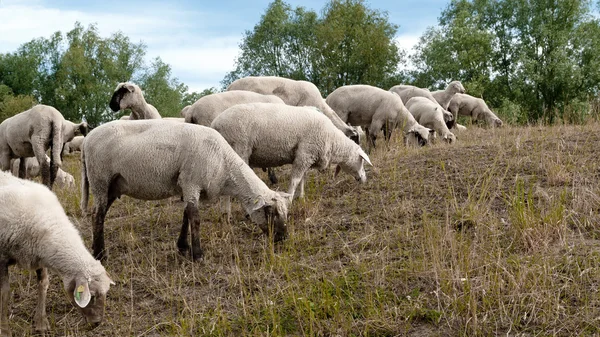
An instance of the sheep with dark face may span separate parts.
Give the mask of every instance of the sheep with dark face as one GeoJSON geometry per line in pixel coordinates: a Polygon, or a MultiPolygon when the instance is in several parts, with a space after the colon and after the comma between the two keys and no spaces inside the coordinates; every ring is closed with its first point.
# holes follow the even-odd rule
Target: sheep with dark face
{"type": "Polygon", "coordinates": [[[243,160],[235,152],[218,132],[208,127],[166,120],[141,120],[137,121],[114,121],[101,125],[90,132],[84,141],[82,151],[82,212],[86,211],[90,187],[94,197],[93,246],[94,256],[101,259],[106,257],[104,238],[104,219],[111,204],[122,195],[144,200],[156,200],[181,195],[186,205],[183,217],[183,223],[177,245],[181,253],[189,252],[188,231],[191,225],[191,255],[194,260],[201,258],[203,254],[200,244],[200,221],[198,208],[200,199],[214,200],[221,195],[233,196],[240,201],[249,217],[265,232],[273,231],[275,240],[282,240],[285,236],[288,205],[291,200],[287,194],[270,190],[243,160]]]}
{"type": "Polygon", "coordinates": [[[160,119],[161,116],[155,107],[145,101],[142,91],[138,86],[132,83],[125,82],[123,83],[119,83],[114,92],[109,105],[111,109],[115,112],[120,110],[129,109],[132,111],[129,119],[133,120],[142,119],[160,119]]]}
{"type": "Polygon", "coordinates": [[[326,99],[327,103],[339,116],[341,120],[355,126],[364,126],[369,138],[371,147],[375,147],[376,136],[383,127],[385,139],[390,140],[392,130],[398,127],[402,128],[409,144],[417,144],[422,146],[428,144],[433,131],[419,124],[406,108],[401,99],[397,94],[369,85],[347,85],[336,89],[326,99]]]}
{"type": "MultiPolygon", "coordinates": [[[[7,171],[11,169],[11,159],[35,157],[41,165],[42,182],[51,189],[58,170],[62,164],[61,155],[65,134],[72,139],[75,132],[84,124],[76,124],[66,121],[58,110],[52,107],[44,105],[37,105],[28,110],[6,119],[0,125],[0,170],[7,171]],[[51,149],[50,163],[45,160],[47,149],[51,149]]],[[[25,162],[21,160],[21,166],[19,170],[19,177],[25,177],[25,162]]]]}
{"type": "Polygon", "coordinates": [[[50,328],[46,313],[46,297],[49,284],[48,269],[61,276],[67,297],[81,311],[87,322],[96,325],[102,321],[107,293],[112,282],[101,263],[93,258],[85,246],[78,232],[65,213],[55,194],[40,184],[14,177],[7,172],[0,172],[0,240],[0,336],[10,336],[9,319],[9,266],[15,264],[27,269],[36,270],[38,285],[38,301],[33,317],[34,329],[43,333],[50,328]]]}

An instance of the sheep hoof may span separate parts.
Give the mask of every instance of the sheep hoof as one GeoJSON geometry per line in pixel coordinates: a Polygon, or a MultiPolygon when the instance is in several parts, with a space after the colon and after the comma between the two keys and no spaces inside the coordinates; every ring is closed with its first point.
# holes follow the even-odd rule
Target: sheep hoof
{"type": "Polygon", "coordinates": [[[50,329],[50,325],[48,320],[47,317],[39,317],[37,314],[34,318],[34,330],[38,332],[44,333],[50,329]]]}
{"type": "Polygon", "coordinates": [[[201,261],[202,260],[204,255],[202,249],[198,249],[196,252],[192,251],[192,260],[195,262],[201,261]]]}

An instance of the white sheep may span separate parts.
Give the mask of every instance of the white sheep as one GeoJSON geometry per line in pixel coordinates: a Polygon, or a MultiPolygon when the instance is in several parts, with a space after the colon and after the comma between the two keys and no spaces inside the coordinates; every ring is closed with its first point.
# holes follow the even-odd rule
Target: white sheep
{"type": "Polygon", "coordinates": [[[97,325],[102,321],[107,293],[112,282],[101,263],[93,258],[85,246],[77,230],[69,220],[56,196],[43,185],[14,177],[7,172],[0,172],[0,204],[2,208],[0,217],[0,336],[11,336],[8,318],[9,314],[9,280],[8,267],[13,264],[17,264],[23,268],[36,271],[38,283],[38,301],[33,317],[34,329],[43,332],[50,328],[46,313],[46,296],[49,283],[48,268],[62,278],[67,298],[78,307],[88,323],[97,325]]]}
{"type": "Polygon", "coordinates": [[[247,103],[275,103],[284,104],[284,101],[275,95],[264,95],[256,92],[243,90],[233,90],[207,95],[202,97],[193,104],[187,112],[185,118],[185,122],[208,126],[210,126],[213,120],[222,112],[233,105],[247,103]]]}
{"type": "Polygon", "coordinates": [[[211,127],[221,133],[241,158],[252,167],[276,167],[292,163],[291,179],[288,193],[293,196],[299,184],[300,186],[299,197],[304,197],[304,181],[307,170],[311,168],[325,169],[331,164],[337,164],[336,174],[342,169],[361,182],[366,182],[366,176],[362,161],[372,164],[365,152],[355,143],[349,139],[324,115],[311,107],[296,107],[283,104],[263,103],[247,103],[233,106],[223,112],[212,122],[211,127]]]}
{"type": "Polygon", "coordinates": [[[84,136],[75,136],[71,141],[65,142],[64,148],[63,150],[63,154],[68,154],[81,151],[81,146],[83,142],[84,136]]]}
{"type": "MultiPolygon", "coordinates": [[[[19,174],[19,166],[21,160],[25,160],[25,174],[24,178],[28,179],[32,179],[40,175],[40,165],[35,157],[29,157],[27,158],[17,159],[13,159],[12,170],[13,175],[18,176],[19,174]]],[[[60,188],[64,188],[75,189],[75,181],[73,176],[59,168],[56,177],[55,182],[60,188]]],[[[46,160],[49,164],[50,159],[46,154],[46,160]]]]}
{"type": "Polygon", "coordinates": [[[414,117],[418,123],[428,128],[435,130],[440,137],[446,142],[452,144],[456,139],[455,135],[449,130],[444,119],[444,111],[441,106],[437,103],[432,102],[428,99],[424,97],[413,97],[406,102],[406,107],[414,117]]]}
{"type": "Polygon", "coordinates": [[[131,113],[129,119],[133,120],[142,119],[160,119],[161,116],[155,107],[145,101],[142,91],[137,85],[127,82],[118,84],[114,92],[109,105],[111,109],[115,112],[126,109],[130,109],[131,113]]]}
{"type": "MultiPolygon", "coordinates": [[[[71,128],[71,124],[66,123],[61,113],[53,107],[42,105],[36,105],[30,109],[6,119],[0,125],[0,170],[9,171],[11,167],[11,159],[19,158],[36,157],[41,164],[42,180],[45,185],[52,188],[57,172],[62,164],[61,155],[63,144],[63,125],[67,124],[71,128]],[[46,162],[45,153],[50,147],[51,151],[50,162],[46,162]]],[[[19,176],[24,178],[25,170],[24,161],[22,163],[19,176]]]]}
{"type": "Polygon", "coordinates": [[[357,131],[352,127],[343,122],[331,108],[326,104],[321,95],[319,90],[313,83],[306,81],[299,81],[281,77],[269,76],[265,76],[255,77],[251,76],[236,80],[229,85],[226,91],[239,90],[244,90],[256,92],[261,94],[278,96],[287,104],[293,106],[313,106],[317,108],[331,120],[335,126],[343,132],[348,137],[358,144],[360,143],[357,131]]]}
{"type": "Polygon", "coordinates": [[[431,93],[434,98],[438,104],[444,108],[442,109],[448,110],[449,103],[455,94],[464,94],[466,91],[461,82],[459,81],[453,81],[449,83],[445,90],[438,90],[431,93]]]}
{"type": "MultiPolygon", "coordinates": [[[[402,100],[405,105],[411,98],[416,97],[423,97],[427,99],[436,104],[438,104],[437,100],[430,91],[426,88],[420,88],[415,86],[409,85],[397,85],[389,89],[390,92],[396,93],[400,96],[402,100]]],[[[455,122],[451,113],[447,111],[447,107],[440,105],[442,109],[444,120],[448,128],[452,128],[454,126],[455,122]]],[[[451,90],[448,88],[457,88],[456,82],[462,89],[462,85],[458,81],[450,83],[452,84],[448,86],[447,90],[451,90]]]]}
{"type": "Polygon", "coordinates": [[[378,132],[383,128],[385,137],[388,141],[390,139],[392,130],[397,127],[401,127],[405,134],[408,143],[416,142],[420,145],[426,145],[429,141],[431,135],[434,131],[420,125],[405,107],[401,99],[397,94],[369,85],[347,85],[336,89],[326,99],[328,105],[332,107],[336,113],[340,116],[341,120],[355,126],[365,126],[365,132],[367,133],[371,146],[374,147],[378,132]]]}
{"type": "Polygon", "coordinates": [[[212,200],[221,195],[233,196],[238,199],[251,219],[265,231],[269,231],[272,224],[275,241],[283,239],[286,233],[286,222],[290,196],[270,190],[241,159],[218,132],[208,127],[165,120],[142,120],[138,121],[114,121],[101,125],[90,132],[84,141],[81,157],[82,161],[82,201],[81,206],[83,213],[87,209],[89,189],[94,197],[93,244],[94,257],[105,259],[104,230],[104,220],[107,212],[114,200],[122,195],[144,200],[156,200],[181,195],[186,205],[183,217],[183,224],[177,244],[181,254],[189,251],[187,236],[189,224],[191,228],[191,254],[194,261],[201,257],[200,237],[199,198],[212,200]]]}
{"type": "Polygon", "coordinates": [[[455,94],[451,100],[448,109],[452,112],[456,119],[458,115],[466,116],[470,116],[473,122],[481,121],[485,122],[488,126],[497,127],[502,127],[503,123],[489,108],[483,99],[471,96],[467,94],[455,94]]]}
{"type": "Polygon", "coordinates": [[[188,105],[186,106],[181,110],[180,115],[182,118],[185,118],[187,114],[187,111],[190,109],[191,105],[188,105]]]}

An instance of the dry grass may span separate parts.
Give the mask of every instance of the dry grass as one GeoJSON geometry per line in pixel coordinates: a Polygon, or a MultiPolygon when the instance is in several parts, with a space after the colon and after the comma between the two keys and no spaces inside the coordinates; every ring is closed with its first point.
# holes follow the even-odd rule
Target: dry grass
{"type": "MultiPolygon", "coordinates": [[[[176,199],[145,202],[124,197],[111,207],[106,222],[107,247],[110,255],[106,267],[118,284],[110,289],[105,322],[95,330],[87,331],[78,312],[65,300],[60,279],[51,275],[48,309],[53,334],[76,336],[333,336],[562,335],[598,335],[600,331],[600,232],[598,228],[600,204],[600,144],[599,125],[487,129],[474,128],[461,136],[455,146],[438,145],[421,149],[405,149],[395,138],[388,148],[380,147],[371,156],[375,167],[370,169],[368,183],[359,187],[351,177],[312,172],[308,181],[306,201],[294,203],[290,216],[290,237],[283,244],[271,245],[256,227],[246,221],[240,208],[236,208],[232,224],[220,222],[216,204],[203,207],[202,243],[206,254],[203,262],[193,263],[178,254],[175,244],[184,206],[176,199]]],[[[29,335],[35,300],[35,275],[13,268],[11,278],[13,297],[11,324],[16,335],[29,335]]],[[[64,206],[90,246],[91,223],[78,212],[79,192],[57,191],[64,206]]],[[[79,180],[79,157],[67,158],[65,168],[79,180]]],[[[281,186],[287,186],[286,171],[281,172],[281,186]]]]}

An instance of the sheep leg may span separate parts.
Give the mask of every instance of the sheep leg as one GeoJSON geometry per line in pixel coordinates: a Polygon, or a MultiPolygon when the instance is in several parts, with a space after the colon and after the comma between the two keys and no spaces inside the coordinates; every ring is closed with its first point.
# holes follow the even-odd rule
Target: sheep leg
{"type": "Polygon", "coordinates": [[[20,158],[19,161],[18,177],[22,179],[26,179],[26,169],[25,158],[20,158]]]}
{"type": "Polygon", "coordinates": [[[298,187],[298,196],[300,199],[304,199],[304,194],[305,181],[306,179],[305,174],[302,178],[298,187]]]}
{"type": "Polygon", "coordinates": [[[177,246],[179,251],[181,255],[185,255],[189,250],[189,244],[187,238],[188,234],[189,226],[188,207],[184,211],[181,231],[177,242],[177,246]]]}
{"type": "Polygon", "coordinates": [[[271,185],[276,185],[278,182],[278,180],[275,174],[275,172],[273,168],[269,168],[267,169],[269,181],[271,182],[271,185]]]}
{"type": "MultiPolygon", "coordinates": [[[[44,147],[44,139],[43,135],[32,135],[31,140],[32,148],[40,167],[40,173],[42,177],[42,183],[50,189],[52,189],[53,180],[52,175],[52,169],[50,165],[46,159],[46,150],[44,147]]],[[[23,161],[24,157],[20,159],[23,161]]]]}
{"type": "Polygon", "coordinates": [[[8,265],[7,261],[2,261],[0,264],[0,336],[5,337],[11,337],[11,332],[9,326],[8,317],[9,313],[9,309],[10,289],[9,284],[8,265]]]}
{"type": "Polygon", "coordinates": [[[220,198],[220,204],[221,214],[226,216],[226,221],[229,223],[231,219],[231,197],[229,196],[224,196],[220,198]]]}
{"type": "Polygon", "coordinates": [[[196,203],[188,202],[186,209],[188,213],[188,218],[190,223],[191,231],[192,257],[193,260],[196,261],[202,258],[203,254],[200,243],[200,220],[198,207],[196,203]]]}
{"type": "Polygon", "coordinates": [[[95,213],[93,220],[93,239],[92,248],[94,253],[94,257],[102,261],[106,261],[108,253],[105,251],[104,232],[104,223],[106,214],[109,208],[112,204],[116,198],[110,196],[104,204],[101,199],[96,202],[95,213]]]}
{"type": "Polygon", "coordinates": [[[37,278],[38,282],[38,302],[36,308],[35,314],[33,319],[34,325],[34,330],[43,332],[49,330],[50,326],[47,318],[46,311],[46,303],[47,291],[49,283],[47,268],[36,269],[37,278]]]}
{"type": "Polygon", "coordinates": [[[288,189],[288,193],[292,195],[292,199],[298,186],[302,181],[306,172],[310,166],[311,163],[308,160],[308,158],[301,159],[298,155],[294,162],[291,174],[290,185],[288,189]],[[307,166],[299,163],[308,163],[308,168],[307,166]]]}

